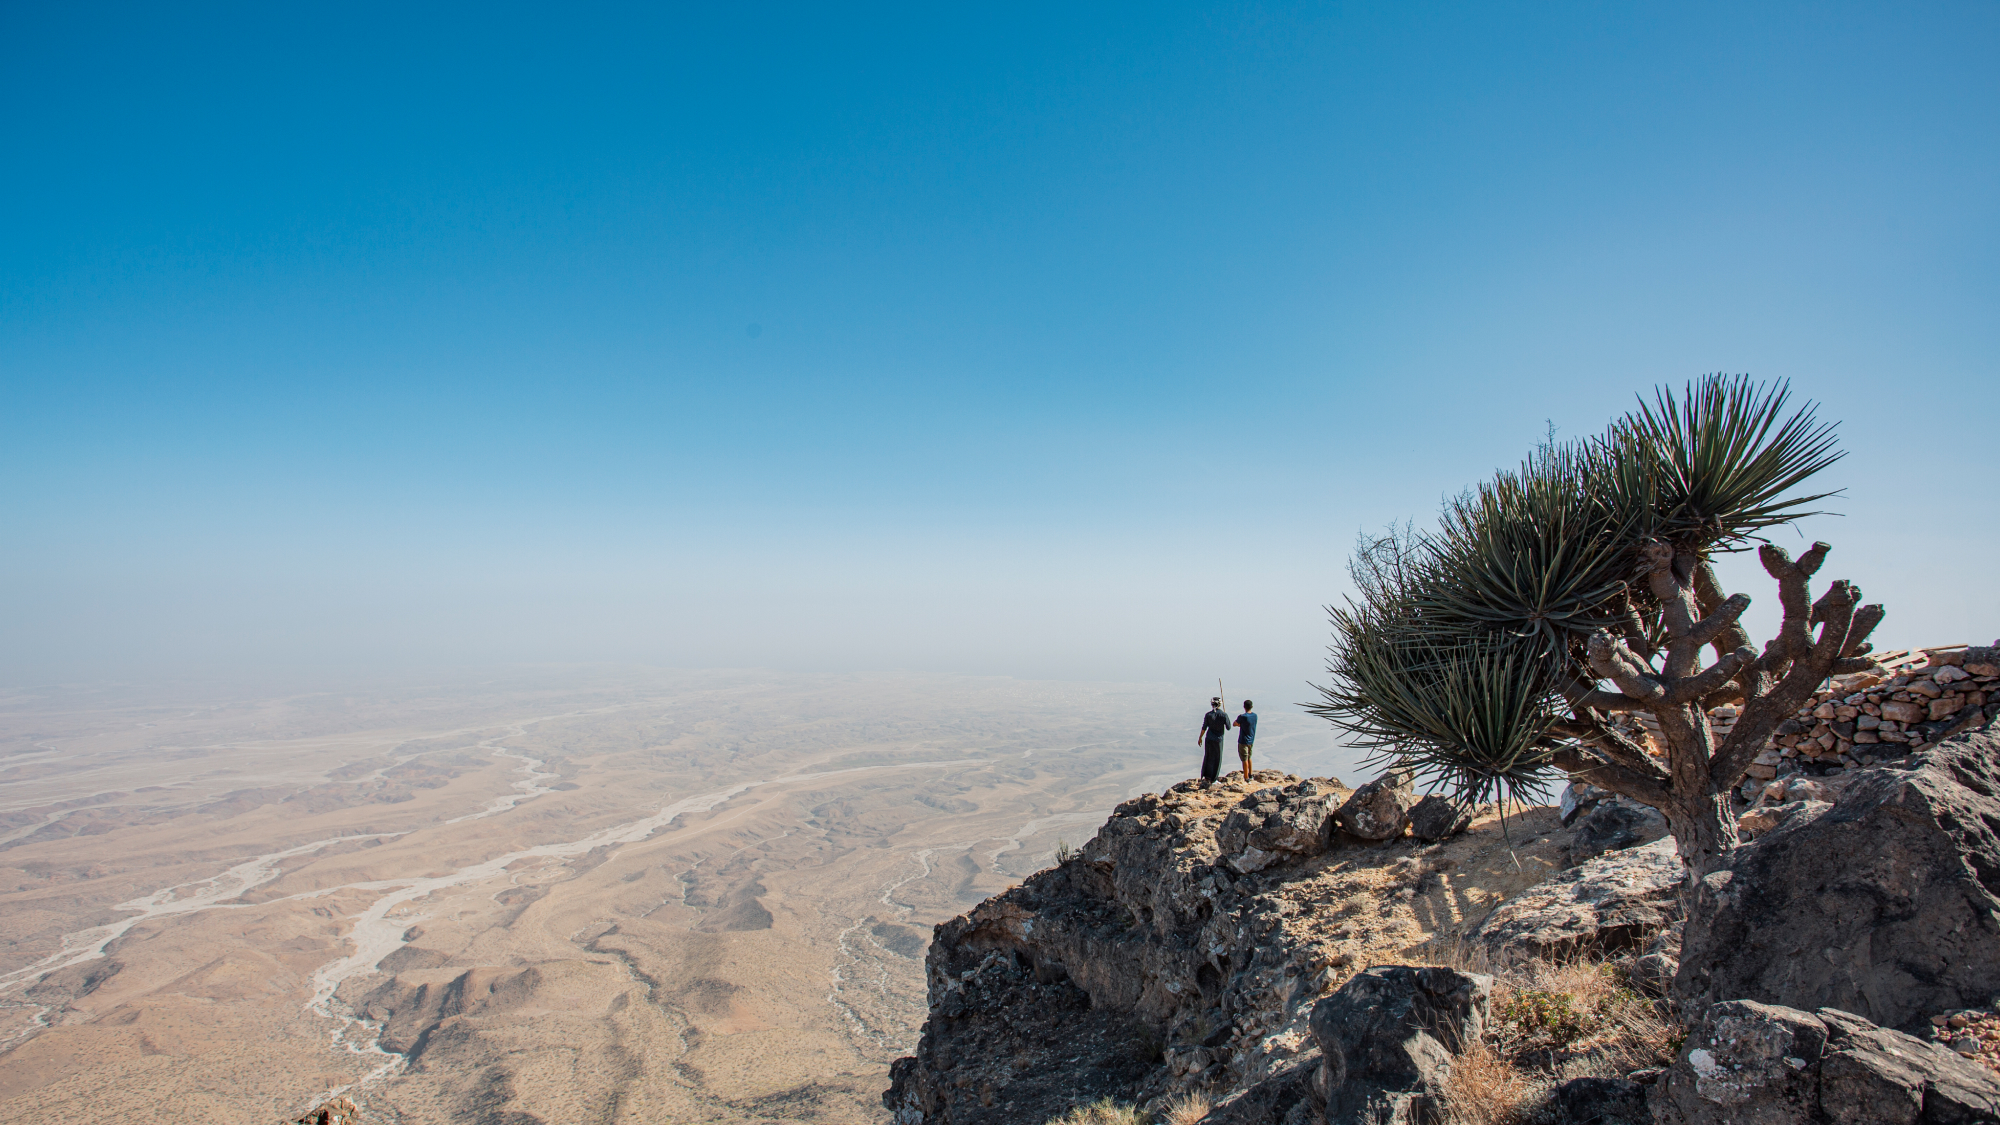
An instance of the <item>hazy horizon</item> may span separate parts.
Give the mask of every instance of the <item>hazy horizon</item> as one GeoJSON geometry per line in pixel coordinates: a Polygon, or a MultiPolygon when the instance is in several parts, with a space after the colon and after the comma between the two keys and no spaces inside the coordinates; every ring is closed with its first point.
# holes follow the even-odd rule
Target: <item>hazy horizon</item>
{"type": "MultiPolygon", "coordinates": [[[[1523,457],[1545,434],[1592,434],[1644,393],[1716,370],[1786,381],[1838,422],[1848,457],[1820,482],[1847,491],[1798,534],[1835,545],[1827,570],[1888,605],[1880,647],[1995,639],[1994,500],[1972,468],[1990,440],[2000,327],[2000,12],[1986,4],[1907,6],[1292,6],[1265,8],[539,10],[13,8],[0,15],[7,240],[0,247],[3,683],[315,685],[535,665],[923,672],[1173,685],[1197,708],[1215,681],[1273,711],[1308,699],[1356,533],[1434,514],[1440,499],[1523,457]]],[[[1725,566],[1761,640],[1775,618],[1775,586],[1742,557],[1725,566]]]]}

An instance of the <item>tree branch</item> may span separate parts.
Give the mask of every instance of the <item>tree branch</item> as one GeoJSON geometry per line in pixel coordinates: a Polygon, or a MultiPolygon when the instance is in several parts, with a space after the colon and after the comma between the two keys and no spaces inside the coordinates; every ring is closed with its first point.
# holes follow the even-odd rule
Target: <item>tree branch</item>
{"type": "Polygon", "coordinates": [[[1653,777],[1664,782],[1668,776],[1660,764],[1651,757],[1642,746],[1594,718],[1583,716],[1574,720],[1557,722],[1552,729],[1600,752],[1613,763],[1634,771],[1644,776],[1653,777]]]}
{"type": "MultiPolygon", "coordinates": [[[[1702,613],[1712,615],[1715,609],[1727,600],[1711,560],[1700,559],[1694,574],[1694,588],[1702,613]]],[[[1715,654],[1718,659],[1730,652],[1753,643],[1749,633],[1739,624],[1735,624],[1713,640],[1715,654]]]]}
{"type": "Polygon", "coordinates": [[[1756,659],[1756,652],[1747,646],[1729,654],[1700,674],[1676,681],[1668,687],[1665,703],[1674,704],[1695,703],[1710,693],[1718,690],[1735,678],[1737,673],[1756,659]]]}
{"type": "Polygon", "coordinates": [[[1666,689],[1630,651],[1603,630],[1592,633],[1585,647],[1591,667],[1603,678],[1610,680],[1627,696],[1647,706],[1665,700],[1666,689]]]}
{"type": "Polygon", "coordinates": [[[1646,706],[1643,702],[1620,693],[1601,690],[1575,676],[1563,675],[1557,685],[1557,690],[1574,710],[1587,709],[1609,712],[1643,710],[1646,706]]]}
{"type": "Polygon", "coordinates": [[[1649,661],[1657,654],[1652,644],[1644,619],[1627,596],[1620,626],[1627,644],[1642,660],[1649,661]]]}
{"type": "Polygon", "coordinates": [[[1749,648],[1749,637],[1737,625],[1738,619],[1751,603],[1749,596],[1738,593],[1728,598],[1693,627],[1689,634],[1689,640],[1698,645],[1704,645],[1715,641],[1725,633],[1732,631],[1743,634],[1742,644],[1718,652],[1718,659],[1738,648],[1749,648]]]}
{"type": "Polygon", "coordinates": [[[1835,580],[1817,603],[1809,603],[1808,577],[1819,569],[1830,547],[1817,542],[1794,564],[1783,550],[1767,543],[1759,552],[1766,568],[1779,582],[1785,616],[1780,635],[1767,646],[1759,671],[1776,679],[1770,690],[1749,700],[1728,739],[1717,749],[1711,769],[1712,785],[1734,785],[1762,749],[1776,726],[1799,708],[1829,676],[1864,670],[1874,662],[1852,658],[1886,614],[1880,604],[1856,608],[1861,592],[1845,580],[1835,580]],[[1817,642],[1810,640],[1810,623],[1821,624],[1817,642]],[[1786,660],[1773,660],[1783,649],[1786,660]]]}
{"type": "Polygon", "coordinates": [[[1669,806],[1670,794],[1666,782],[1642,775],[1630,769],[1589,755],[1578,749],[1565,747],[1554,750],[1550,760],[1572,776],[1653,807],[1663,810],[1669,806]]]}

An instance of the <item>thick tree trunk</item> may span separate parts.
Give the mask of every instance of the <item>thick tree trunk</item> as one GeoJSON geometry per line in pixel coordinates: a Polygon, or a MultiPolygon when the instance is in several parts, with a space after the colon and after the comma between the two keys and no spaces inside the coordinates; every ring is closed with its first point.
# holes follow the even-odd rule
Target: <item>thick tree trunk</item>
{"type": "Polygon", "coordinates": [[[1577,741],[1554,757],[1570,773],[1656,807],[1665,815],[1689,873],[1688,895],[1698,880],[1728,864],[1739,839],[1729,796],[1780,721],[1794,712],[1828,676],[1866,669],[1866,638],[1883,616],[1880,605],[1860,606],[1860,590],[1836,580],[1816,603],[1810,600],[1808,582],[1830,548],[1818,542],[1796,561],[1769,543],[1759,548],[1764,567],[1779,583],[1784,616],[1780,632],[1759,658],[1737,621],[1750,600],[1741,594],[1725,598],[1708,563],[1656,539],[1640,544],[1644,576],[1659,605],[1666,643],[1657,651],[1644,642],[1643,621],[1623,640],[1602,629],[1588,639],[1585,655],[1592,674],[1616,686],[1613,692],[1579,681],[1564,692],[1576,715],[1560,732],[1577,741]],[[1595,715],[1619,710],[1651,712],[1668,748],[1665,770],[1623,744],[1595,715]],[[1742,700],[1742,709],[1725,744],[1717,747],[1705,712],[1726,700],[1742,700]],[[1703,669],[1700,654],[1713,644],[1715,661],[1703,669]]]}
{"type": "Polygon", "coordinates": [[[1730,779],[1717,779],[1712,772],[1715,756],[1712,732],[1705,712],[1698,704],[1662,707],[1654,713],[1669,747],[1670,796],[1663,810],[1690,875],[1689,885],[1725,864],[1739,839],[1729,796],[1730,779]]]}
{"type": "Polygon", "coordinates": [[[1669,807],[1663,810],[1683,861],[1689,872],[1689,889],[1704,876],[1726,865],[1738,841],[1738,833],[1727,793],[1675,795],[1669,807]]]}

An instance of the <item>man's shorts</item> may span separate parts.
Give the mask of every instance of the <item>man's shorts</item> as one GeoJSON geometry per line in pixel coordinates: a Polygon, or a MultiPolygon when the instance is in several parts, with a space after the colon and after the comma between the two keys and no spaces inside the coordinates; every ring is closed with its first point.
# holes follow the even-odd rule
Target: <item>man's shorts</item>
{"type": "Polygon", "coordinates": [[[1247,762],[1251,759],[1253,750],[1253,743],[1245,742],[1239,742],[1237,748],[1240,759],[1247,762]]]}

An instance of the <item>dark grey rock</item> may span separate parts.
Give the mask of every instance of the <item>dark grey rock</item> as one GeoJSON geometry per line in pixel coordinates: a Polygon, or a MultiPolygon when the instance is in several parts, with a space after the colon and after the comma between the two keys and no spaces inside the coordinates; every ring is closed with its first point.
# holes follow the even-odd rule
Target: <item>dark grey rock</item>
{"type": "Polygon", "coordinates": [[[1635,847],[1662,838],[1668,831],[1666,820],[1659,811],[1623,797],[1611,797],[1598,802],[1577,824],[1571,844],[1570,856],[1573,863],[1582,863],[1608,852],[1635,847]]]}
{"type": "Polygon", "coordinates": [[[1644,846],[1606,854],[1530,888],[1495,910],[1470,936],[1498,964],[1511,964],[1538,957],[1558,960],[1585,952],[1610,953],[1640,947],[1678,918],[1683,868],[1671,837],[1644,846]]]}
{"type": "Polygon", "coordinates": [[[1411,779],[1407,774],[1389,773],[1356,789],[1334,815],[1338,827],[1356,837],[1366,840],[1385,840],[1402,835],[1410,822],[1410,812],[1416,800],[1410,788],[1411,779]]]}
{"type": "Polygon", "coordinates": [[[1379,966],[1360,973],[1312,1008],[1309,1027],[1323,1057],[1312,1087],[1328,1125],[1426,1125],[1442,1112],[1441,1093],[1455,1054],[1481,1034],[1490,996],[1491,978],[1440,967],[1379,966]]]}
{"type": "Polygon", "coordinates": [[[1560,822],[1564,828],[1570,827],[1578,817],[1588,812],[1600,800],[1610,795],[1609,791],[1578,781],[1571,781],[1561,794],[1558,807],[1560,822]]]}
{"type": "Polygon", "coordinates": [[[1833,805],[1815,818],[1797,814],[1762,837],[1737,849],[1727,868],[1714,872],[1697,887],[1673,993],[1683,1011],[1700,1011],[1722,998],[1745,998],[1806,1009],[1830,1007],[1858,1014],[1878,1025],[1914,1030],[1937,1011],[1983,1006],[2000,988],[2000,741],[1990,727],[1958,737],[1899,762],[1859,772],[1833,805]]]}
{"type": "Polygon", "coordinates": [[[1636,956],[1624,966],[1628,977],[1636,988],[1651,995],[1662,996],[1668,992],[1678,971],[1681,943],[1682,923],[1676,922],[1661,932],[1636,956]]]}
{"type": "Polygon", "coordinates": [[[1819,1106],[1819,1062],[1828,1040],[1825,1024],[1811,1013],[1748,1001],[1727,1001],[1709,1007],[1687,1041],[1680,1058],[1650,1095],[1656,1117],[1684,1125],[1809,1125],[1819,1106]]]}
{"type": "Polygon", "coordinates": [[[1824,1007],[1816,1013],[1828,1031],[1828,1049],[1820,1064],[1821,1107],[1827,1120],[1835,1125],[1913,1125],[1930,1122],[2000,1122],[2000,1083],[1986,1067],[1962,1058],[1946,1048],[1890,1029],[1880,1028],[1850,1013],[1824,1007]]]}
{"type": "Polygon", "coordinates": [[[1682,1056],[1648,1098],[1660,1125],[1982,1125],[2000,1125],[2000,1083],[1990,1071],[1940,1046],[1876,1025],[1851,1013],[1825,1007],[1814,1013],[1747,1001],[1728,1001],[1711,1006],[1685,1045],[1682,1056]]]}
{"type": "Polygon", "coordinates": [[[1312,1078],[1320,1063],[1318,1052],[1311,1052],[1310,1057],[1283,1068],[1269,1077],[1218,1102],[1202,1120],[1202,1125],[1275,1125],[1292,1121],[1317,1125],[1318,1115],[1312,1103],[1312,1078]]]}
{"type": "Polygon", "coordinates": [[[1553,1125],[1655,1125],[1646,1098],[1646,1087],[1636,1082],[1620,1078],[1586,1077],[1563,1082],[1553,1091],[1547,1108],[1553,1125]]]}
{"type": "Polygon", "coordinates": [[[1428,842],[1442,841],[1465,831],[1472,821],[1472,810],[1438,794],[1424,796],[1410,811],[1411,835],[1428,842]]]}

